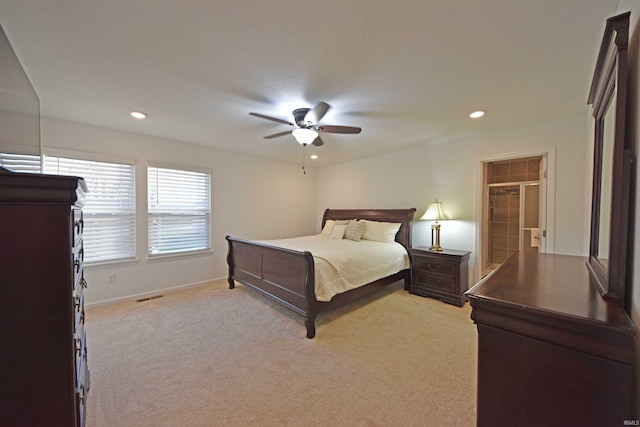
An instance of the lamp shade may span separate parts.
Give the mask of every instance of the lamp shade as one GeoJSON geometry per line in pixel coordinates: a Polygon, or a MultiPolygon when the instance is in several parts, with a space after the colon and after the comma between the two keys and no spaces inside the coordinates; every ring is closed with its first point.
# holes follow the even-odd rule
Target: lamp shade
{"type": "Polygon", "coordinates": [[[317,138],[318,134],[317,132],[311,129],[303,128],[299,128],[292,131],[292,133],[297,142],[305,146],[310,144],[317,138]]]}
{"type": "Polygon", "coordinates": [[[424,220],[433,220],[437,221],[442,220],[450,220],[452,219],[446,212],[444,208],[443,202],[435,201],[430,204],[427,210],[424,215],[419,219],[424,220]]]}

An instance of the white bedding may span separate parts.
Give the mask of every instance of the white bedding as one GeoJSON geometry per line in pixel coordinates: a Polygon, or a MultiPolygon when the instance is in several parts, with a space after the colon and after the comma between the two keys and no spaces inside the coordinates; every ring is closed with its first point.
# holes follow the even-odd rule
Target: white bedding
{"type": "Polygon", "coordinates": [[[408,253],[402,245],[396,242],[389,243],[366,240],[355,241],[346,239],[337,240],[325,235],[320,234],[294,238],[273,240],[263,240],[259,242],[301,252],[308,251],[313,255],[315,267],[315,289],[317,301],[330,301],[333,296],[346,291],[398,272],[409,267],[410,263],[408,253]]]}

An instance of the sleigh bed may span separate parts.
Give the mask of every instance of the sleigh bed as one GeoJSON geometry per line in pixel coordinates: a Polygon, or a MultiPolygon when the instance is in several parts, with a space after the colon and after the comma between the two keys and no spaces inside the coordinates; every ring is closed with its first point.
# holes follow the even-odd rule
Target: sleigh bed
{"type": "MultiPolygon", "coordinates": [[[[228,286],[232,290],[237,282],[255,289],[268,297],[305,317],[306,337],[312,339],[315,335],[315,320],[318,313],[324,310],[342,305],[361,297],[375,292],[385,286],[404,279],[405,290],[409,288],[410,274],[408,263],[393,273],[387,273],[382,277],[378,277],[369,282],[352,289],[332,295],[328,301],[319,300],[316,294],[316,261],[313,254],[307,250],[285,248],[278,245],[278,241],[250,241],[227,236],[228,246],[228,286]]],[[[324,226],[357,219],[374,222],[374,225],[388,223],[401,224],[393,239],[408,251],[411,247],[411,226],[415,209],[405,209],[359,210],[325,210],[322,221],[323,235],[329,227],[324,226]]],[[[318,263],[325,261],[318,256],[318,263]]],[[[320,299],[328,299],[323,294],[320,299]]],[[[398,246],[394,243],[386,244],[398,246]]]]}

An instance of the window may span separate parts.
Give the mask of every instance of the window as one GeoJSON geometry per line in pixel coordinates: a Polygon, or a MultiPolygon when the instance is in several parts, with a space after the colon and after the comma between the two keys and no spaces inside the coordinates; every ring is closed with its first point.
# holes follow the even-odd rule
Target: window
{"type": "Polygon", "coordinates": [[[211,212],[210,201],[210,173],[154,167],[150,166],[148,170],[148,228],[149,232],[148,249],[149,256],[188,252],[210,250],[210,216],[211,212]]]}
{"type": "Polygon", "coordinates": [[[23,154],[0,153],[0,167],[3,167],[13,172],[28,173],[40,173],[41,169],[41,160],[40,156],[23,154]]]}
{"type": "Polygon", "coordinates": [[[49,156],[44,157],[44,173],[50,174],[79,176],[85,179],[89,192],[86,196],[83,212],[84,220],[84,237],[85,259],[86,263],[93,263],[131,259],[135,258],[135,188],[134,165],[93,161],[49,156]]]}

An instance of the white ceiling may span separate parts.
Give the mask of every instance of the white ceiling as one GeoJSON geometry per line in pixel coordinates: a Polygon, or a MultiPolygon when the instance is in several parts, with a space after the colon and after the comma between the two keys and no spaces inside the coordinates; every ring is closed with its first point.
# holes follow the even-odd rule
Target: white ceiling
{"type": "Polygon", "coordinates": [[[0,0],[0,21],[39,96],[43,116],[146,134],[295,163],[301,160],[301,149],[291,135],[266,141],[262,136],[286,130],[287,126],[247,115],[251,111],[292,120],[292,109],[313,106],[322,99],[333,106],[320,123],[363,127],[360,135],[323,134],[325,146],[312,149],[321,157],[310,165],[323,166],[424,144],[436,139],[509,128],[584,113],[590,81],[606,19],[616,14],[617,0],[109,0],[0,0]],[[138,109],[150,115],[144,122],[131,119],[127,112],[138,109]],[[487,110],[484,119],[469,120],[468,114],[475,109],[487,110]]]}

